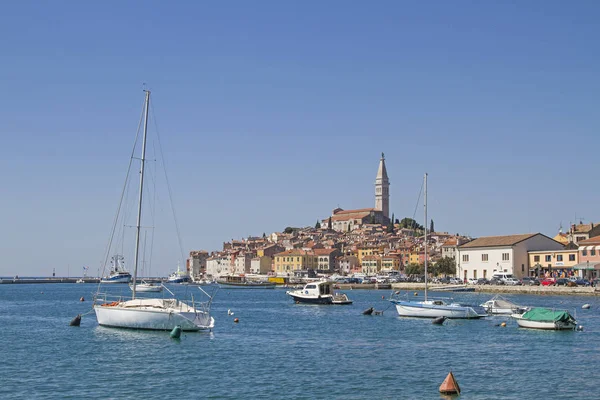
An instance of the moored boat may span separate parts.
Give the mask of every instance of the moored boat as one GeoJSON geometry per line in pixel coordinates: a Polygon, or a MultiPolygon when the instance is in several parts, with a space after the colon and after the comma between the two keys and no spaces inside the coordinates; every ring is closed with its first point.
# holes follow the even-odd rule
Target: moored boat
{"type": "Polygon", "coordinates": [[[247,279],[245,276],[237,275],[232,275],[223,277],[217,280],[219,286],[224,289],[274,289],[276,285],[275,283],[266,281],[254,280],[247,279]]]}
{"type": "Polygon", "coordinates": [[[527,307],[521,306],[514,303],[508,300],[500,295],[496,295],[491,299],[479,305],[484,308],[488,314],[492,314],[501,315],[522,314],[530,309],[527,307]]]}
{"type": "Polygon", "coordinates": [[[321,304],[350,304],[353,302],[344,294],[334,293],[333,287],[334,283],[330,281],[320,281],[316,282],[311,282],[307,284],[300,290],[287,291],[286,294],[292,297],[296,303],[321,304]]]}
{"type": "Polygon", "coordinates": [[[534,329],[553,330],[575,330],[577,326],[577,322],[573,316],[566,310],[559,310],[544,308],[532,308],[532,309],[522,314],[513,314],[512,317],[516,320],[519,327],[534,329]]]}

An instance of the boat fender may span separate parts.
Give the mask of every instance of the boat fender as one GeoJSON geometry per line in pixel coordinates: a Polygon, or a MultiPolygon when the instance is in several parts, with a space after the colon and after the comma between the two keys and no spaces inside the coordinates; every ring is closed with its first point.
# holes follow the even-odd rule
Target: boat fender
{"type": "Polygon", "coordinates": [[[81,314],[79,314],[70,322],[70,326],[80,326],[81,318],[81,314]]]}
{"type": "Polygon", "coordinates": [[[589,304],[584,304],[582,307],[582,309],[590,309],[591,305],[589,304]]]}
{"type": "Polygon", "coordinates": [[[182,330],[181,326],[177,325],[176,325],[170,333],[170,337],[175,339],[179,339],[181,335],[182,330]]]}

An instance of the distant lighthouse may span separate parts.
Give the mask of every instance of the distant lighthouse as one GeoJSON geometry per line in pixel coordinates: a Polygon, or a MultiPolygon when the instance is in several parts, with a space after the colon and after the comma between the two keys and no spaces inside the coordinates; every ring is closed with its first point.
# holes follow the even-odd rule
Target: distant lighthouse
{"type": "Polygon", "coordinates": [[[382,153],[376,178],[375,185],[375,209],[382,212],[383,216],[389,220],[389,181],[385,164],[385,160],[384,153],[382,153]]]}

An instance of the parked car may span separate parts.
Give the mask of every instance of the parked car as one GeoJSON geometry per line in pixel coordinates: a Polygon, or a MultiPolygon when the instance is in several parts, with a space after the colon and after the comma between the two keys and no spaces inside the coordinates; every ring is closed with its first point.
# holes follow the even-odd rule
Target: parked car
{"type": "Polygon", "coordinates": [[[521,282],[518,280],[514,278],[505,278],[503,281],[505,285],[510,285],[512,286],[521,285],[521,282]]]}
{"type": "Polygon", "coordinates": [[[521,280],[521,284],[524,285],[535,286],[539,286],[540,284],[540,280],[536,278],[532,277],[523,277],[521,280]]]}
{"type": "Polygon", "coordinates": [[[480,278],[478,279],[477,280],[477,285],[486,285],[490,284],[490,281],[486,278],[480,278]]]}
{"type": "Polygon", "coordinates": [[[450,278],[446,277],[443,277],[438,279],[438,283],[440,283],[445,284],[450,283],[450,278]]]}
{"type": "Polygon", "coordinates": [[[567,278],[558,278],[557,280],[556,278],[555,285],[558,286],[566,286],[569,281],[567,278]]]}
{"type": "Polygon", "coordinates": [[[582,278],[578,278],[573,282],[579,286],[590,286],[590,282],[587,280],[582,278]]]}
{"type": "Polygon", "coordinates": [[[504,281],[498,278],[494,277],[489,282],[490,285],[504,285],[504,281]]]}
{"type": "Polygon", "coordinates": [[[455,284],[463,284],[463,283],[462,279],[458,278],[450,278],[450,282],[448,283],[455,284]]]}
{"type": "Polygon", "coordinates": [[[469,284],[473,284],[473,285],[477,284],[478,279],[474,278],[469,278],[468,281],[469,284]]]}
{"type": "Polygon", "coordinates": [[[546,286],[551,286],[555,284],[555,279],[553,278],[546,278],[541,281],[541,285],[546,286]]]}

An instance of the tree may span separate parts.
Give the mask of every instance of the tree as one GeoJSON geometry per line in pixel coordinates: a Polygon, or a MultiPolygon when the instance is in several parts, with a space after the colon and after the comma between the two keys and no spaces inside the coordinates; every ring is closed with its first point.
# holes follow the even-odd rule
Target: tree
{"type": "Polygon", "coordinates": [[[266,238],[266,233],[263,232],[263,236],[261,237],[266,238]]]}
{"type": "Polygon", "coordinates": [[[433,219],[431,219],[430,226],[430,232],[435,232],[434,227],[434,223],[433,219]]]}
{"type": "Polygon", "coordinates": [[[389,223],[388,229],[388,233],[394,233],[394,214],[392,214],[392,217],[389,223]]]}
{"type": "Polygon", "coordinates": [[[319,221],[317,220],[315,227],[315,229],[320,229],[321,227],[321,225],[319,221]]]}
{"type": "Polygon", "coordinates": [[[404,228],[418,230],[422,230],[423,228],[422,226],[417,223],[414,219],[410,218],[403,218],[400,222],[399,224],[401,228],[404,228]]]}
{"type": "Polygon", "coordinates": [[[420,275],[424,274],[424,266],[419,264],[412,263],[408,265],[407,265],[405,269],[405,273],[408,275],[420,275]]]}
{"type": "Polygon", "coordinates": [[[328,220],[328,230],[332,230],[332,222],[331,215],[328,220]]]}
{"type": "Polygon", "coordinates": [[[448,257],[447,256],[442,258],[435,264],[435,267],[437,274],[450,275],[455,275],[456,273],[456,263],[454,258],[448,257]]]}
{"type": "Polygon", "coordinates": [[[348,224],[348,227],[347,232],[351,232],[351,224],[348,224]]]}
{"type": "Polygon", "coordinates": [[[284,233],[289,234],[293,232],[294,230],[295,229],[291,227],[287,227],[284,229],[284,233]]]}

